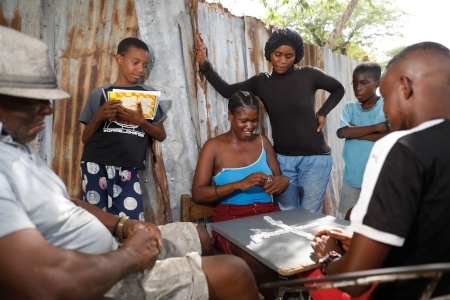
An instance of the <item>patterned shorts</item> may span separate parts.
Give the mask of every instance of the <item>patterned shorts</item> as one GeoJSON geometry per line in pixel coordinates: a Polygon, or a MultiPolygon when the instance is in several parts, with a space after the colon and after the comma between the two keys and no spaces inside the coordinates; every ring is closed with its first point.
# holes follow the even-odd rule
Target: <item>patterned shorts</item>
{"type": "Polygon", "coordinates": [[[144,221],[144,211],[140,185],[137,168],[130,168],[110,166],[87,162],[81,162],[82,190],[83,200],[92,204],[110,213],[120,216],[128,216],[133,219],[144,221]]]}

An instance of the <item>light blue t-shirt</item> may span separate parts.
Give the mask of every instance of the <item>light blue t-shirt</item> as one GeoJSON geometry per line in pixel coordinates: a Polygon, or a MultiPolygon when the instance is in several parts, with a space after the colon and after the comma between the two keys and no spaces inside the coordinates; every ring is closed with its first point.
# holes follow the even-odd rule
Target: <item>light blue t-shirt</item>
{"type": "MultiPolygon", "coordinates": [[[[372,141],[353,139],[346,139],[343,149],[342,154],[345,164],[343,177],[343,181],[346,185],[357,188],[361,188],[362,181],[365,168],[367,162],[374,143],[372,141]]],[[[383,110],[384,99],[381,97],[371,109],[367,110],[363,110],[359,101],[352,101],[345,104],[341,117],[338,129],[349,126],[349,122],[357,126],[370,126],[381,122],[385,122],[386,120],[383,110]]]]}

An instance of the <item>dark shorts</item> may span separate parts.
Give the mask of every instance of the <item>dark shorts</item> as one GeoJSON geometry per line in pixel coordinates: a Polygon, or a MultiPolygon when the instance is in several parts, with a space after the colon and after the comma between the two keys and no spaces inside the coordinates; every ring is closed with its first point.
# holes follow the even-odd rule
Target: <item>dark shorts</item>
{"type": "Polygon", "coordinates": [[[82,190],[83,200],[92,204],[110,213],[121,216],[128,216],[133,219],[144,221],[143,204],[140,185],[137,168],[132,168],[109,166],[88,162],[81,162],[82,190]]]}

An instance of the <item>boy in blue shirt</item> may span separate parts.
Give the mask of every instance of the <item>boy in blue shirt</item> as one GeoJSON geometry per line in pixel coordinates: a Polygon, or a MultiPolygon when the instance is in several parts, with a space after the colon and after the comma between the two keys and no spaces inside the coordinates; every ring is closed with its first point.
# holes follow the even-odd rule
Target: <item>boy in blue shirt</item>
{"type": "Polygon", "coordinates": [[[389,133],[389,128],[383,112],[383,98],[376,94],[376,90],[379,85],[379,80],[381,76],[381,68],[379,64],[367,61],[361,64],[356,67],[353,72],[353,79],[352,84],[355,96],[358,101],[353,101],[346,103],[343,110],[339,126],[337,130],[337,137],[346,139],[342,153],[345,164],[339,205],[337,215],[340,218],[344,218],[346,214],[356,203],[359,197],[364,172],[366,164],[375,141],[383,137],[389,133]]]}
{"type": "Polygon", "coordinates": [[[83,200],[88,202],[108,212],[121,216],[128,216],[133,219],[144,221],[144,210],[138,173],[138,169],[145,169],[145,157],[148,146],[154,138],[159,141],[165,140],[166,135],[163,122],[166,118],[164,111],[158,106],[155,117],[151,120],[145,119],[142,114],[142,108],[139,104],[136,110],[128,109],[116,101],[108,101],[107,96],[109,91],[116,89],[151,91],[156,90],[148,85],[138,84],[139,80],[143,80],[147,74],[147,67],[149,63],[149,48],[144,42],[136,38],[130,37],[122,40],[119,44],[115,59],[118,65],[119,73],[117,80],[112,84],[95,88],[90,94],[78,120],[85,125],[81,141],[85,144],[81,162],[82,188],[83,200]]]}

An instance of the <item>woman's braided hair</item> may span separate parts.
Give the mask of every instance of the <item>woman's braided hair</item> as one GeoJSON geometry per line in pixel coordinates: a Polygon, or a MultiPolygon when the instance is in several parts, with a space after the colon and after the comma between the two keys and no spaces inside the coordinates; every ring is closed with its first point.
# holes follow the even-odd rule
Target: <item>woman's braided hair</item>
{"type": "Polygon", "coordinates": [[[243,91],[239,91],[235,93],[234,93],[229,100],[228,105],[228,110],[234,115],[236,111],[242,108],[251,107],[255,109],[255,110],[259,112],[259,98],[252,93],[251,92],[243,91]]]}

